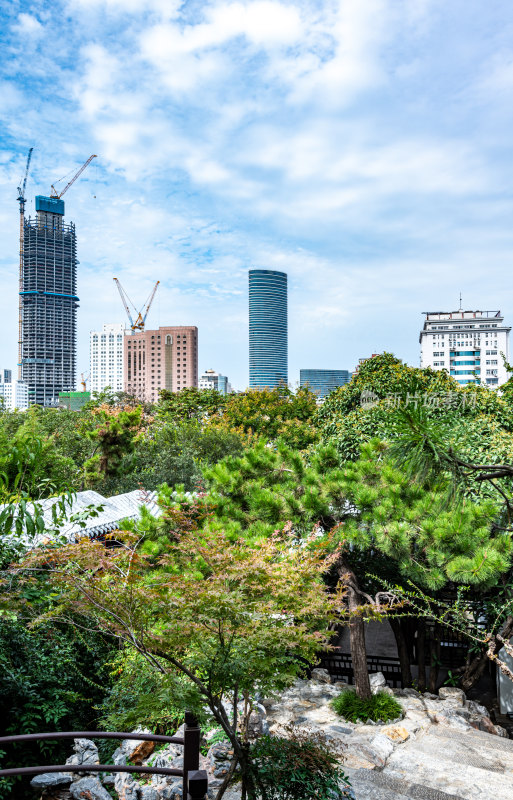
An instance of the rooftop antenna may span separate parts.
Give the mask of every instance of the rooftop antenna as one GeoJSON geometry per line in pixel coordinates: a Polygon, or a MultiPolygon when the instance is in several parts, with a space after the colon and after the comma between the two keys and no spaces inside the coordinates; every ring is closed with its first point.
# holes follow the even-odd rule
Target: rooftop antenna
{"type": "Polygon", "coordinates": [[[459,300],[459,311],[462,311],[462,294],[460,291],[459,300]]]}

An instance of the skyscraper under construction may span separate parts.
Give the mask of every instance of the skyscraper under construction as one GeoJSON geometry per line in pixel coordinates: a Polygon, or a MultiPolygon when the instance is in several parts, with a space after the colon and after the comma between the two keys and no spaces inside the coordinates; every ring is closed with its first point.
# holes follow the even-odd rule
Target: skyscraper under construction
{"type": "Polygon", "coordinates": [[[28,386],[29,402],[47,406],[57,406],[59,392],[73,391],[75,387],[76,355],[76,318],[79,299],[76,294],[77,268],[75,227],[73,223],[64,223],[64,201],[57,197],[35,196],[36,219],[23,219],[23,235],[22,266],[20,278],[20,377],[28,386]]]}

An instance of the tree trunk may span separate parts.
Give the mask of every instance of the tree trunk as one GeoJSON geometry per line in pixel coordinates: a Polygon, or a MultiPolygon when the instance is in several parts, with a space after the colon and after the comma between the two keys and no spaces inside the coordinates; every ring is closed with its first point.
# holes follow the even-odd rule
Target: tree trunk
{"type": "Polygon", "coordinates": [[[391,617],[389,620],[396,642],[401,671],[401,680],[403,688],[412,687],[412,679],[409,650],[405,634],[405,628],[401,619],[391,617]]]}
{"type": "Polygon", "coordinates": [[[358,586],[356,577],[352,571],[346,569],[345,574],[348,585],[348,606],[350,614],[350,621],[349,625],[351,654],[356,692],[359,697],[366,700],[372,696],[370,685],[367,663],[367,659],[365,637],[365,628],[362,616],[358,611],[360,604],[357,589],[358,586]]]}
{"type": "Polygon", "coordinates": [[[417,637],[417,650],[418,672],[418,688],[420,692],[424,692],[426,688],[425,650],[425,624],[424,620],[419,618],[418,620],[417,637]]]}
{"type": "Polygon", "coordinates": [[[433,635],[430,644],[430,665],[429,686],[429,690],[431,693],[435,693],[438,679],[440,660],[440,627],[435,621],[433,629],[433,635]]]}

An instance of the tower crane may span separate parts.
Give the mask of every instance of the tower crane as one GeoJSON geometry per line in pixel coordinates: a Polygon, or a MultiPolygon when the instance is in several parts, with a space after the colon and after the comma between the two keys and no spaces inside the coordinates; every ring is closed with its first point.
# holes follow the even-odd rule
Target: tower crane
{"type": "Polygon", "coordinates": [[[60,199],[64,194],[78,178],[91,162],[97,155],[93,153],[88,159],[80,168],[74,175],[64,188],[59,194],[52,183],[51,187],[51,192],[50,197],[60,199]]]}
{"type": "Polygon", "coordinates": [[[20,218],[20,238],[19,253],[20,257],[19,280],[19,324],[18,347],[18,380],[22,378],[21,370],[22,366],[22,306],[23,276],[24,246],[24,224],[25,204],[26,200],[25,195],[26,186],[32,154],[34,148],[32,146],[28,152],[25,171],[23,180],[21,184],[17,189],[18,193],[18,197],[20,218]]]}
{"type": "Polygon", "coordinates": [[[156,282],[147,300],[144,304],[140,311],[138,311],[135,305],[129,298],[118,279],[114,278],[116,284],[123,304],[129,320],[132,333],[139,331],[144,331],[146,319],[156,293],[160,281],[156,282]],[[130,309],[131,305],[137,315],[135,321],[135,323],[130,309]]]}
{"type": "Polygon", "coordinates": [[[90,373],[89,372],[86,376],[85,373],[81,373],[81,379],[80,383],[82,392],[86,392],[86,384],[90,377],[90,373]]]}

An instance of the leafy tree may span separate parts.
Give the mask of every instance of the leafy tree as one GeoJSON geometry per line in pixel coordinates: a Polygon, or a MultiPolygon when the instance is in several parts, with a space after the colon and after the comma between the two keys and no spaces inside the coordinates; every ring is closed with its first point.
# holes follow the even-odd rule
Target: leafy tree
{"type": "Polygon", "coordinates": [[[415,413],[421,409],[425,416],[444,429],[447,447],[453,447],[469,460],[478,460],[486,453],[498,461],[513,456],[513,406],[495,391],[483,386],[460,387],[446,372],[409,367],[390,354],[385,353],[366,361],[350,383],[332,392],[318,412],[315,422],[319,426],[322,440],[332,442],[343,460],[357,460],[361,446],[373,438],[391,441],[404,437],[404,427],[397,421],[405,411],[415,413]]]}
{"type": "Polygon", "coordinates": [[[142,427],[142,407],[122,407],[103,405],[93,410],[94,427],[84,427],[83,431],[86,437],[96,444],[93,454],[84,464],[84,476],[87,484],[93,485],[103,478],[109,478],[117,475],[123,462],[123,458],[134,453],[136,442],[136,438],[142,427]]]}
{"type": "MultiPolygon", "coordinates": [[[[370,694],[366,663],[363,621],[365,615],[382,615],[389,612],[386,603],[373,603],[365,609],[370,590],[379,592],[379,583],[371,575],[382,575],[392,581],[414,580],[425,589],[439,591],[454,584],[469,584],[479,591],[490,590],[510,568],[512,552],[509,532],[500,530],[496,525],[500,509],[496,498],[462,498],[447,507],[449,476],[441,470],[435,479],[413,480],[410,472],[394,463],[389,445],[374,439],[363,447],[359,460],[339,467],[336,452],[332,446],[319,447],[309,463],[281,442],[274,450],[261,444],[237,459],[227,459],[205,473],[210,490],[205,501],[213,507],[204,524],[210,528],[221,526],[233,536],[243,535],[256,544],[283,526],[285,519],[298,538],[306,534],[315,523],[325,532],[337,526],[343,546],[337,573],[344,577],[347,587],[352,654],[358,694],[364,697],[370,694]]],[[[408,648],[405,641],[405,631],[392,616],[391,620],[403,668],[403,681],[411,683],[408,648]]],[[[436,680],[436,669],[431,670],[431,681],[436,680]]]]}
{"type": "MultiPolygon", "coordinates": [[[[12,735],[42,731],[75,730],[87,729],[93,726],[97,715],[95,705],[102,700],[109,684],[109,677],[103,665],[112,652],[112,644],[101,635],[90,633],[82,634],[79,627],[64,627],[47,622],[32,631],[26,625],[22,615],[4,614],[0,619],[0,668],[3,676],[0,685],[0,735],[12,735]]],[[[7,747],[9,757],[2,759],[4,768],[55,761],[61,764],[67,755],[67,744],[43,742],[7,747]]],[[[29,791],[28,780],[8,782],[0,787],[0,798],[26,798],[29,791]]],[[[28,591],[23,598],[26,602],[31,595],[28,591]]]]}
{"type": "Polygon", "coordinates": [[[180,422],[193,419],[199,421],[204,420],[224,407],[227,399],[225,395],[213,389],[201,390],[195,387],[187,387],[178,392],[172,392],[162,389],[159,394],[158,415],[180,422]]]}
{"type": "Polygon", "coordinates": [[[252,389],[240,394],[233,394],[228,396],[224,405],[212,420],[211,424],[242,432],[249,436],[248,444],[255,437],[261,437],[267,441],[274,441],[280,438],[298,449],[304,449],[318,439],[317,429],[311,424],[316,412],[316,396],[307,388],[303,387],[294,392],[284,384],[272,389],[252,389]]]}
{"type": "Polygon", "coordinates": [[[5,430],[0,427],[0,500],[10,499],[16,495],[39,499],[69,488],[78,470],[73,460],[55,451],[55,438],[44,433],[36,411],[29,410],[25,415],[23,423],[9,436],[5,430]]]}
{"type": "Polygon", "coordinates": [[[84,540],[75,545],[33,553],[24,564],[31,570],[49,568],[49,576],[61,600],[61,614],[75,613],[93,618],[98,628],[137,650],[155,670],[167,676],[170,685],[174,676],[186,677],[197,708],[206,706],[233,746],[235,760],[239,763],[245,792],[251,800],[256,797],[254,774],[249,750],[248,725],[256,691],[267,694],[288,685],[301,669],[300,658],[311,660],[329,636],[329,622],[334,606],[340,603],[340,596],[328,594],[321,578],[333,559],[319,546],[291,547],[290,536],[268,538],[257,550],[242,539],[233,542],[221,531],[206,533],[193,528],[170,541],[156,568],[140,551],[140,536],[126,534],[121,547],[106,549],[102,544],[84,540]],[[224,702],[232,702],[233,714],[228,714],[224,702]]]}

